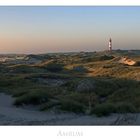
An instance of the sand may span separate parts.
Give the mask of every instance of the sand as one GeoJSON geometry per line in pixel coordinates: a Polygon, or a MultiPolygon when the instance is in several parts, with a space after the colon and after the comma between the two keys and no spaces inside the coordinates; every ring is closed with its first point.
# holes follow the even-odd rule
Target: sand
{"type": "Polygon", "coordinates": [[[52,111],[46,112],[42,112],[38,110],[33,107],[28,107],[24,108],[20,107],[19,108],[13,105],[14,99],[9,95],[3,94],[5,93],[0,93],[0,125],[139,125],[140,123],[140,114],[113,114],[107,117],[96,117],[95,115],[91,116],[87,115],[79,115],[72,113],[57,113],[52,111]]]}

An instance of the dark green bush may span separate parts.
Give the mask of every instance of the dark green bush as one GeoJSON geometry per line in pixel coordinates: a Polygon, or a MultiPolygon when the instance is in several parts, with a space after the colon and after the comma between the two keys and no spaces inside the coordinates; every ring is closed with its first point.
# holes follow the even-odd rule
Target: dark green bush
{"type": "Polygon", "coordinates": [[[54,63],[50,63],[45,66],[45,67],[48,71],[53,72],[59,72],[63,70],[63,65],[61,64],[54,63]]]}
{"type": "Polygon", "coordinates": [[[84,109],[85,111],[83,104],[80,103],[72,100],[64,99],[60,101],[61,107],[60,108],[61,110],[73,112],[78,113],[84,113],[84,109]]]}
{"type": "Polygon", "coordinates": [[[136,108],[130,103],[120,103],[116,104],[116,112],[119,113],[132,113],[136,112],[136,108]]]}
{"type": "Polygon", "coordinates": [[[83,59],[82,62],[94,62],[99,61],[110,60],[114,58],[114,56],[106,55],[100,55],[96,56],[91,56],[83,59]]]}
{"type": "Polygon", "coordinates": [[[118,86],[115,82],[110,79],[111,80],[104,79],[106,80],[102,79],[104,80],[96,81],[96,86],[95,91],[97,94],[98,95],[102,97],[105,97],[112,94],[114,91],[118,90],[118,86]]]}
{"type": "Polygon", "coordinates": [[[26,65],[22,64],[24,65],[17,65],[10,68],[10,73],[33,73],[46,72],[44,70],[38,67],[30,66],[31,65],[26,65]]]}
{"type": "Polygon", "coordinates": [[[42,104],[41,103],[40,110],[43,111],[50,109],[54,107],[56,107],[60,105],[59,101],[55,101],[51,100],[47,102],[46,102],[42,104]]]}
{"type": "Polygon", "coordinates": [[[33,91],[27,94],[25,94],[21,96],[17,97],[17,98],[14,103],[15,105],[30,104],[34,104],[35,105],[43,103],[47,101],[48,101],[48,95],[44,92],[46,91],[42,92],[37,91],[33,91]]]}
{"type": "Polygon", "coordinates": [[[97,105],[93,108],[92,113],[93,113],[100,117],[101,116],[107,116],[111,114],[112,113],[132,113],[136,112],[136,109],[132,104],[128,103],[113,103],[115,104],[111,103],[105,103],[97,105]]]}
{"type": "Polygon", "coordinates": [[[109,60],[114,58],[114,56],[104,55],[100,57],[100,60],[109,60]]]}
{"type": "Polygon", "coordinates": [[[95,106],[91,112],[92,113],[93,113],[100,117],[103,116],[107,116],[111,114],[112,113],[116,112],[116,109],[114,105],[113,104],[105,103],[103,104],[99,104],[95,106]]]}

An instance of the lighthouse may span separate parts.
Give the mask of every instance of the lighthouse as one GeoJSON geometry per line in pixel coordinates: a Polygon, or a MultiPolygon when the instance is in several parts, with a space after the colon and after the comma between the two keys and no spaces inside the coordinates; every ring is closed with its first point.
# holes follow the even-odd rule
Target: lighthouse
{"type": "Polygon", "coordinates": [[[112,49],[112,39],[110,37],[109,42],[109,50],[111,53],[112,49]]]}

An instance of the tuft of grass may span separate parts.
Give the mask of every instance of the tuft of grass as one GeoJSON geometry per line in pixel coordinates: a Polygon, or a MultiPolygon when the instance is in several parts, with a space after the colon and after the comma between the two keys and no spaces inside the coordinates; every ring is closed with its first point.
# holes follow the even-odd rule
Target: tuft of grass
{"type": "Polygon", "coordinates": [[[14,105],[15,105],[19,106],[17,105],[28,104],[32,104],[37,105],[45,102],[48,101],[48,95],[44,92],[39,93],[39,92],[32,91],[31,93],[25,94],[19,97],[15,100],[14,105]]]}
{"type": "Polygon", "coordinates": [[[119,113],[133,113],[137,112],[137,110],[135,106],[130,103],[126,103],[124,102],[122,103],[117,103],[116,106],[116,112],[119,113]]]}
{"type": "Polygon", "coordinates": [[[41,111],[45,111],[54,107],[56,108],[56,107],[60,105],[60,102],[56,100],[49,100],[49,101],[42,104],[41,103],[40,109],[41,111]]]}
{"type": "Polygon", "coordinates": [[[92,109],[91,114],[95,114],[99,117],[103,116],[107,116],[111,114],[112,113],[116,112],[116,109],[114,105],[109,103],[102,103],[104,104],[99,104],[97,105],[92,109]]]}
{"type": "Polygon", "coordinates": [[[105,103],[99,104],[94,107],[91,112],[91,114],[95,114],[99,117],[103,116],[107,116],[111,114],[112,113],[133,113],[137,112],[137,110],[135,106],[130,103],[125,102],[123,103],[115,103],[117,104],[109,103],[105,103]]]}
{"type": "Polygon", "coordinates": [[[84,113],[85,111],[84,105],[81,103],[67,99],[63,99],[61,100],[60,101],[60,109],[66,111],[74,112],[77,113],[84,113]]]}

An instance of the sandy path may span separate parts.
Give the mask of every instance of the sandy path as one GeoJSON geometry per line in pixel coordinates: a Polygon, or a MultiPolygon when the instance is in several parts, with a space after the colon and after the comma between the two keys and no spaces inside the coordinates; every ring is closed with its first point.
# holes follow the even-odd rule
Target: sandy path
{"type": "Polygon", "coordinates": [[[14,99],[11,96],[0,93],[0,125],[109,125],[132,124],[140,124],[140,117],[135,115],[125,115],[114,114],[108,117],[103,117],[99,118],[95,116],[91,116],[85,115],[84,116],[78,115],[71,113],[65,113],[57,114],[53,112],[41,112],[37,110],[26,109],[20,108],[15,107],[13,104],[14,99]]]}

